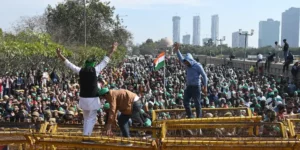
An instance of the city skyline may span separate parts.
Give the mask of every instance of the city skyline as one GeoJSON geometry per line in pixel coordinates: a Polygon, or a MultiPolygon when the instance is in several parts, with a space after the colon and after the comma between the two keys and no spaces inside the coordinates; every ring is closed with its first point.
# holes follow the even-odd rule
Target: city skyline
{"type": "MultiPolygon", "coordinates": [[[[145,0],[141,1],[131,0],[111,0],[111,6],[115,7],[115,13],[122,16],[127,15],[127,17],[123,18],[124,24],[130,32],[133,32],[133,43],[140,43],[145,42],[149,37],[155,41],[165,37],[172,39],[172,21],[169,20],[173,16],[181,16],[181,34],[189,33],[192,37],[193,29],[193,16],[199,15],[201,18],[201,43],[203,38],[211,37],[211,16],[215,14],[219,14],[219,36],[224,36],[229,37],[222,43],[231,45],[232,32],[237,31],[240,29],[247,31],[254,29],[254,35],[249,38],[249,47],[258,47],[259,25],[259,21],[265,20],[269,18],[276,20],[281,21],[282,17],[282,13],[292,7],[300,8],[300,4],[298,0],[293,0],[285,1],[284,3],[278,0],[255,0],[242,2],[246,7],[237,7],[235,6],[241,2],[238,0],[227,0],[223,1],[209,0],[165,0],[161,1],[155,0],[145,0]],[[265,7],[269,5],[272,7],[265,7]]],[[[13,29],[11,25],[19,20],[21,16],[33,16],[43,14],[48,4],[55,6],[58,2],[62,2],[65,0],[29,0],[25,1],[13,0],[8,1],[3,1],[0,9],[4,12],[11,12],[9,13],[1,13],[0,16],[0,27],[6,31],[12,31],[13,29]]]]}
{"type": "Polygon", "coordinates": [[[272,19],[268,19],[265,21],[260,21],[259,24],[259,32],[258,47],[273,46],[274,46],[276,40],[278,43],[280,40],[280,21],[277,21],[272,19]]]}
{"type": "Polygon", "coordinates": [[[287,39],[287,43],[288,41],[290,47],[299,47],[299,42],[300,18],[300,8],[296,8],[292,7],[283,12],[282,11],[282,16],[281,23],[282,21],[281,32],[281,42],[279,42],[282,46],[283,44],[282,40],[284,39],[287,39]]]}
{"type": "Polygon", "coordinates": [[[191,40],[189,39],[191,39],[191,35],[189,34],[185,34],[187,35],[183,35],[182,42],[184,44],[189,44],[187,45],[191,44],[191,40]]]}
{"type": "Polygon", "coordinates": [[[218,45],[218,41],[216,40],[219,40],[219,18],[218,14],[216,14],[212,16],[211,19],[211,38],[216,45],[218,45]]]}
{"type": "Polygon", "coordinates": [[[200,45],[201,38],[200,33],[201,35],[201,20],[200,16],[194,16],[193,19],[193,43],[191,44],[196,45],[200,45]]]}
{"type": "Polygon", "coordinates": [[[180,30],[181,32],[180,23],[180,19],[182,19],[178,16],[173,16],[172,20],[173,22],[173,42],[180,42],[178,43],[182,42],[180,40],[180,34],[181,36],[180,30]]]}
{"type": "Polygon", "coordinates": [[[246,48],[247,48],[249,47],[248,42],[249,44],[249,39],[248,37],[246,41],[245,36],[246,35],[240,35],[240,32],[238,31],[234,32],[232,34],[232,47],[235,48],[244,48],[246,44],[246,48]]]}

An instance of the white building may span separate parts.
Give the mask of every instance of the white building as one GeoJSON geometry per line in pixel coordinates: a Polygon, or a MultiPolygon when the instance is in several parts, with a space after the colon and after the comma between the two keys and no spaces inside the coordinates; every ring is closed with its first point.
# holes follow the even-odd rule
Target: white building
{"type": "Polygon", "coordinates": [[[217,41],[218,43],[217,39],[219,39],[219,16],[217,15],[213,15],[211,19],[211,37],[213,41],[216,45],[218,45],[217,41]]]}
{"type": "Polygon", "coordinates": [[[282,13],[282,18],[281,35],[281,44],[283,45],[282,39],[286,39],[289,44],[290,47],[299,47],[299,39],[300,21],[300,8],[295,8],[293,7],[289,9],[282,13]]]}
{"type": "Polygon", "coordinates": [[[246,43],[246,47],[248,47],[248,38],[246,42],[245,44],[245,36],[246,35],[240,35],[239,32],[233,32],[232,35],[232,47],[234,48],[238,47],[239,48],[244,48],[245,46],[246,43]]]}
{"type": "Polygon", "coordinates": [[[277,41],[279,42],[280,27],[280,23],[279,21],[275,21],[272,19],[267,19],[267,21],[260,21],[259,24],[259,34],[258,45],[259,47],[272,46],[274,45],[275,41],[277,41]]]}
{"type": "Polygon", "coordinates": [[[196,45],[200,45],[200,16],[194,16],[193,19],[193,43],[191,44],[196,45]]]}
{"type": "Polygon", "coordinates": [[[173,20],[173,42],[180,42],[180,22],[181,18],[178,16],[174,16],[172,20],[173,20]]]}
{"type": "Polygon", "coordinates": [[[188,35],[184,35],[183,38],[183,42],[181,43],[185,44],[188,44],[189,46],[190,42],[191,35],[187,34],[188,35]]]}

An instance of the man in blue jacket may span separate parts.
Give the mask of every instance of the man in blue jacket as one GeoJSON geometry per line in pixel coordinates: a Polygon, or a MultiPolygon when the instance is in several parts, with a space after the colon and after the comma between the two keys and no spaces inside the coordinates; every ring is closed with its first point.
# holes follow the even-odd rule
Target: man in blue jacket
{"type": "Polygon", "coordinates": [[[174,46],[174,51],[176,52],[179,59],[186,67],[186,88],[184,92],[184,105],[188,118],[192,118],[192,113],[190,105],[191,98],[193,98],[195,104],[196,110],[196,117],[198,118],[202,117],[201,104],[201,91],[202,89],[204,95],[208,94],[207,93],[207,80],[208,82],[207,76],[202,66],[199,62],[195,61],[190,53],[187,53],[186,57],[184,59],[179,49],[180,46],[179,43],[175,43],[174,46]],[[201,81],[200,74],[202,78],[202,83],[201,85],[201,81]]]}

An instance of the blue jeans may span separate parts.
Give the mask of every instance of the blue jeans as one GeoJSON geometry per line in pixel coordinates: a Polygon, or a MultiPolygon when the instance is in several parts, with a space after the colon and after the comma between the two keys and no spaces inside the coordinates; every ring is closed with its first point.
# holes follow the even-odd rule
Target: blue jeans
{"type": "Polygon", "coordinates": [[[202,117],[201,104],[201,86],[187,86],[187,87],[184,92],[184,101],[183,101],[187,116],[189,117],[187,118],[192,118],[192,113],[190,105],[191,99],[192,98],[193,98],[195,105],[197,118],[198,118],[202,117]]]}
{"type": "MultiPolygon", "coordinates": [[[[131,115],[126,115],[121,113],[121,114],[118,119],[118,124],[122,133],[122,136],[125,137],[130,137],[129,124],[129,120],[131,117],[131,115]]],[[[140,100],[135,102],[132,105],[132,115],[133,115],[140,112],[142,108],[142,104],[140,100]]]]}

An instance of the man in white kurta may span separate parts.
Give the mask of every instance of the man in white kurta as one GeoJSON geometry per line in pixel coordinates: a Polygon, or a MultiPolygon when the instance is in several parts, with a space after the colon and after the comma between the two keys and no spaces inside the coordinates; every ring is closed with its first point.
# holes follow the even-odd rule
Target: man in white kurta
{"type": "MultiPolygon", "coordinates": [[[[97,111],[100,107],[100,101],[98,96],[94,97],[84,97],[80,96],[79,102],[79,106],[83,111],[84,122],[83,131],[83,135],[87,136],[91,135],[95,124],[97,119],[97,111]]],[[[117,47],[117,43],[114,43],[111,50],[109,55],[104,57],[104,58],[99,65],[94,66],[96,74],[97,77],[101,71],[106,67],[110,60],[110,58],[114,51],[116,51],[117,47]]],[[[79,67],[75,65],[65,58],[61,53],[59,49],[57,49],[57,54],[65,64],[67,67],[71,69],[74,73],[79,74],[82,69],[82,68],[79,67]]]]}

